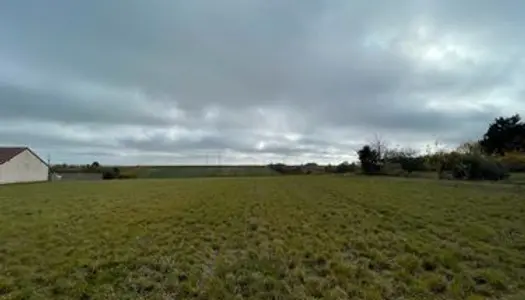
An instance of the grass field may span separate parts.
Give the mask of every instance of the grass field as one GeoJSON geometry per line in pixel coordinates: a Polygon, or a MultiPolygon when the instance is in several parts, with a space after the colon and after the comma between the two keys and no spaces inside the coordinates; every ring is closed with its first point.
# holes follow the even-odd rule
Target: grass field
{"type": "Polygon", "coordinates": [[[72,182],[0,186],[0,299],[317,299],[525,299],[525,232],[523,188],[490,184],[443,183],[431,180],[322,176],[285,177],[225,178],[165,180],[138,180],[111,182],[72,182]]]}
{"type": "MultiPolygon", "coordinates": [[[[142,179],[148,178],[157,179],[180,178],[215,177],[245,177],[268,176],[279,175],[277,172],[264,165],[176,165],[163,165],[159,166],[145,165],[140,166],[104,166],[109,169],[114,167],[118,167],[122,174],[132,175],[135,177],[142,179]]],[[[65,168],[60,166],[54,166],[53,171],[59,174],[71,173],[96,172],[101,173],[105,169],[89,169],[74,167],[69,167],[65,168]]]]}
{"type": "MultiPolygon", "coordinates": [[[[157,179],[174,178],[214,177],[243,176],[266,176],[277,175],[277,172],[263,165],[245,166],[230,166],[204,165],[202,166],[143,166],[136,168],[127,168],[135,171],[139,178],[153,178],[157,179]]],[[[122,172],[126,172],[126,168],[124,167],[122,172]]]]}

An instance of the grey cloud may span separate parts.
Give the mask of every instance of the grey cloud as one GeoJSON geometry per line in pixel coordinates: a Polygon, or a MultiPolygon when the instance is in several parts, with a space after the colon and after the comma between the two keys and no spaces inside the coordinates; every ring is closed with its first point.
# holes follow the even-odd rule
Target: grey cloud
{"type": "Polygon", "coordinates": [[[186,137],[177,139],[171,139],[165,134],[154,134],[142,139],[131,137],[122,138],[118,140],[119,146],[126,149],[162,153],[184,154],[190,152],[194,154],[207,155],[220,153],[226,150],[244,153],[249,155],[268,154],[280,156],[301,156],[307,153],[312,153],[318,156],[323,156],[341,153],[342,148],[348,153],[353,152],[360,144],[354,143],[349,145],[335,141],[331,143],[315,137],[300,137],[296,139],[288,139],[284,137],[270,137],[247,131],[237,130],[237,131],[225,133],[217,133],[203,136],[199,138],[186,137]]]}
{"type": "Polygon", "coordinates": [[[182,151],[220,151],[221,149],[232,148],[236,148],[237,144],[230,143],[218,137],[205,137],[197,140],[185,138],[174,141],[163,135],[155,135],[142,140],[131,137],[123,138],[119,140],[119,143],[123,148],[140,150],[144,151],[161,152],[171,152],[176,153],[182,151]]]}
{"type": "Polygon", "coordinates": [[[171,123],[169,119],[165,117],[160,113],[156,115],[154,114],[145,112],[137,107],[124,105],[116,106],[108,99],[110,101],[80,101],[61,95],[43,91],[37,91],[25,88],[16,87],[0,84],[0,99],[4,99],[0,113],[1,118],[17,119],[44,120],[59,121],[69,123],[101,123],[118,124],[125,123],[130,124],[137,123],[145,125],[159,125],[171,123]]]}
{"type": "Polygon", "coordinates": [[[360,128],[364,131],[388,132],[396,136],[396,131],[400,130],[417,134],[421,134],[437,132],[447,132],[451,130],[461,130],[463,125],[468,125],[474,123],[481,125],[483,130],[486,125],[498,112],[493,106],[481,107],[480,111],[459,111],[445,112],[434,109],[423,107],[424,101],[418,103],[416,99],[411,103],[404,103],[403,99],[398,99],[398,102],[389,100],[379,103],[366,103],[359,105],[341,105],[338,109],[327,113],[332,117],[324,122],[338,126],[346,126],[351,125],[355,127],[360,128]]]}
{"type": "MultiPolygon", "coordinates": [[[[118,126],[127,125],[143,128],[146,138],[123,134],[116,139],[115,151],[126,152],[159,153],[164,149],[180,150],[190,157],[197,150],[227,149],[248,155],[328,155],[345,152],[376,132],[410,142],[425,141],[435,136],[445,136],[450,143],[477,137],[489,121],[502,112],[518,110],[521,99],[514,99],[523,89],[525,44],[518,38],[525,21],[519,14],[525,7],[521,2],[492,3],[485,1],[388,1],[347,1],[341,0],[314,2],[294,1],[193,1],[189,2],[147,1],[89,1],[75,4],[62,0],[47,2],[29,0],[3,3],[0,14],[0,118],[36,120],[66,125],[86,124],[99,130],[118,131],[118,126]],[[173,126],[190,132],[185,137],[169,138],[166,134],[173,126]],[[281,137],[292,132],[302,138],[287,141],[281,137]],[[18,65],[22,72],[14,72],[5,65],[18,65]],[[261,142],[266,143],[264,150],[255,148],[261,142]]],[[[40,138],[28,133],[24,140],[44,142],[45,134],[40,138]]],[[[86,146],[71,144],[71,154],[86,146]]]]}
{"type": "Polygon", "coordinates": [[[104,157],[111,158],[121,150],[112,148],[110,143],[102,138],[98,139],[84,140],[80,140],[67,135],[56,134],[46,131],[46,127],[19,128],[13,129],[12,124],[0,122],[0,146],[24,145],[29,147],[44,159],[51,159],[52,163],[61,163],[65,162],[72,163],[88,163],[97,159],[103,161],[104,157]]]}
{"type": "Polygon", "coordinates": [[[42,149],[74,149],[77,147],[103,147],[107,145],[97,145],[97,141],[89,142],[81,142],[71,139],[66,136],[61,137],[59,136],[51,135],[36,131],[31,132],[31,130],[23,131],[16,131],[2,130],[0,133],[1,140],[3,145],[25,145],[42,149]]]}

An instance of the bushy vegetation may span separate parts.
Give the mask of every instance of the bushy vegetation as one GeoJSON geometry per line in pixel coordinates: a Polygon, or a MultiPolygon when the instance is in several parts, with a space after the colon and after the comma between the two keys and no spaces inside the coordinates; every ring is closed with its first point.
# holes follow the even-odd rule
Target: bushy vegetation
{"type": "Polygon", "coordinates": [[[76,164],[56,164],[51,166],[50,171],[54,173],[103,173],[104,171],[99,162],[96,161],[91,164],[80,165],[76,164]]]}
{"type": "Polygon", "coordinates": [[[112,167],[114,168],[106,168],[103,172],[103,178],[104,180],[123,179],[134,179],[138,178],[138,177],[137,173],[131,171],[121,172],[120,168],[116,167],[112,167]]]}
{"type": "Polygon", "coordinates": [[[399,164],[400,168],[404,171],[410,174],[417,171],[428,171],[427,158],[422,155],[418,155],[417,151],[410,149],[403,149],[399,150],[393,149],[387,152],[385,160],[389,163],[399,164]]]}
{"type": "Polygon", "coordinates": [[[507,153],[516,151],[519,152],[525,152],[525,124],[521,119],[520,115],[517,114],[510,117],[500,117],[496,119],[490,124],[488,129],[479,143],[484,152],[491,155],[493,154],[503,156],[507,153]]]}
{"type": "Polygon", "coordinates": [[[467,154],[459,156],[458,161],[453,166],[452,171],[455,179],[484,180],[500,180],[508,178],[509,174],[502,164],[496,160],[490,157],[467,154]]]}
{"type": "Polygon", "coordinates": [[[354,173],[359,167],[354,163],[350,163],[345,161],[337,165],[329,165],[321,166],[315,163],[309,163],[301,165],[287,165],[283,163],[276,163],[268,165],[268,169],[269,168],[280,174],[285,175],[300,175],[323,174],[337,174],[354,173]]]}
{"type": "Polygon", "coordinates": [[[340,174],[356,172],[357,168],[356,164],[345,161],[338,165],[333,169],[327,169],[327,172],[332,173],[336,173],[340,174]]]}
{"type": "Polygon", "coordinates": [[[117,167],[107,166],[103,166],[98,162],[96,161],[91,164],[83,165],[66,165],[68,164],[55,165],[51,167],[51,172],[60,174],[63,173],[95,173],[102,174],[102,179],[106,180],[123,179],[134,179],[138,178],[138,173],[136,168],[125,168],[125,171],[121,171],[121,168],[117,167]]]}
{"type": "Polygon", "coordinates": [[[369,145],[365,145],[362,149],[358,151],[359,160],[362,172],[366,174],[375,174],[380,172],[383,161],[380,152],[376,149],[372,149],[369,145]]]}
{"type": "Polygon", "coordinates": [[[505,153],[505,155],[498,158],[499,162],[506,168],[511,172],[525,172],[525,152],[512,151],[510,152],[505,153]]]}
{"type": "Polygon", "coordinates": [[[337,167],[334,168],[330,166],[323,167],[315,163],[308,163],[301,165],[287,165],[283,163],[275,163],[270,165],[269,163],[268,168],[280,174],[285,175],[296,175],[307,174],[305,175],[314,174],[322,174],[328,172],[337,172],[337,167]]]}
{"type": "Polygon", "coordinates": [[[274,163],[276,164],[272,164],[268,165],[269,168],[281,174],[287,175],[285,174],[293,175],[302,174],[306,174],[306,170],[303,169],[302,166],[290,166],[283,163],[274,163]]]}
{"type": "Polygon", "coordinates": [[[511,172],[520,172],[525,171],[525,125],[517,114],[508,118],[501,117],[496,119],[489,126],[487,132],[480,141],[464,143],[454,150],[446,152],[442,150],[434,153],[420,154],[410,149],[387,149],[380,140],[365,146],[357,152],[363,174],[372,175],[409,175],[416,171],[436,171],[439,178],[447,178],[448,173],[451,179],[482,180],[500,180],[508,178],[511,172]]]}
{"type": "Polygon", "coordinates": [[[0,191],[0,298],[11,299],[419,299],[523,299],[525,287],[525,244],[523,216],[525,204],[519,191],[482,184],[415,181],[394,178],[358,177],[349,180],[335,176],[279,176],[262,178],[247,178],[121,181],[89,183],[85,182],[4,186],[0,191]]]}

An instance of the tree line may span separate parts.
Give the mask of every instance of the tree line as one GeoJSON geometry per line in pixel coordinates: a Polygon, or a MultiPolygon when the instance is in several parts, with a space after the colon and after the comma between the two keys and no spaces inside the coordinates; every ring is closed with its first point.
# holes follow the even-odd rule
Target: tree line
{"type": "Polygon", "coordinates": [[[128,171],[122,172],[120,168],[115,166],[103,166],[97,161],[95,161],[90,164],[75,165],[73,164],[59,164],[51,166],[50,171],[53,173],[92,173],[101,174],[102,179],[106,180],[117,179],[132,179],[137,178],[137,174],[128,171]]]}
{"type": "MultiPolygon", "coordinates": [[[[377,137],[374,141],[364,146],[356,152],[359,162],[353,163],[344,162],[336,166],[324,166],[323,173],[346,173],[359,171],[363,174],[370,175],[408,175],[418,171],[424,172],[435,171],[440,178],[480,180],[501,180],[509,177],[511,172],[525,172],[525,124],[518,113],[509,117],[498,117],[490,123],[484,135],[478,140],[461,144],[456,149],[431,151],[423,154],[413,149],[407,148],[389,148],[384,141],[377,137]]],[[[315,162],[299,166],[289,166],[282,164],[270,164],[271,168],[283,174],[310,174],[315,170],[320,173],[321,168],[312,168],[315,162]]]]}

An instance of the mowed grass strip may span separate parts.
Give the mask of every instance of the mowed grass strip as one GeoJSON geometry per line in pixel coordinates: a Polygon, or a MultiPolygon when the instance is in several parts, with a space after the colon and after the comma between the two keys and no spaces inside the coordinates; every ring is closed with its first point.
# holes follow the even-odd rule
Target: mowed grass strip
{"type": "Polygon", "coordinates": [[[78,182],[0,186],[0,299],[241,299],[479,299],[513,297],[522,300],[525,283],[524,199],[519,190],[467,184],[444,185],[436,181],[354,177],[305,176],[301,177],[192,179],[172,180],[136,180],[113,182],[78,182]]]}

